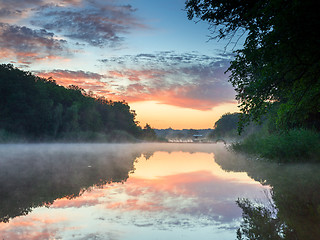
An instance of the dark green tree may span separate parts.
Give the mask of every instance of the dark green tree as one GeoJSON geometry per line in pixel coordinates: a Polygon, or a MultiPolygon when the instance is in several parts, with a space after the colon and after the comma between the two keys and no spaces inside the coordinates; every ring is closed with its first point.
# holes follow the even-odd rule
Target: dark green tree
{"type": "Polygon", "coordinates": [[[212,38],[228,38],[237,40],[238,36],[245,34],[246,38],[243,48],[235,52],[236,56],[228,70],[231,74],[229,80],[233,85],[237,93],[236,98],[239,102],[242,113],[240,123],[240,131],[250,120],[260,121],[262,116],[276,103],[277,104],[276,121],[277,127],[282,130],[297,127],[315,127],[320,130],[320,40],[317,29],[320,29],[320,17],[317,6],[318,2],[313,0],[260,0],[256,1],[194,0],[186,0],[186,8],[189,20],[195,17],[208,22],[212,29],[216,30],[212,38]]]}
{"type": "Polygon", "coordinates": [[[232,136],[236,136],[236,132],[239,120],[239,113],[227,113],[223,115],[222,115],[220,119],[214,123],[214,129],[211,134],[212,138],[219,137],[232,136]]]}
{"type": "Polygon", "coordinates": [[[135,120],[136,114],[125,101],[115,102],[101,98],[95,98],[92,94],[88,94],[82,89],[77,86],[72,85],[67,88],[57,85],[55,81],[51,78],[46,79],[35,76],[29,72],[22,71],[10,64],[0,64],[0,131],[14,135],[27,140],[36,141],[63,139],[81,141],[94,140],[96,136],[103,136],[105,140],[119,141],[116,135],[121,135],[121,139],[136,137],[137,138],[141,137],[142,129],[135,120]]]}
{"type": "Polygon", "coordinates": [[[147,123],[143,129],[143,138],[146,140],[153,141],[157,140],[157,137],[155,132],[153,128],[148,124],[147,123]]]}

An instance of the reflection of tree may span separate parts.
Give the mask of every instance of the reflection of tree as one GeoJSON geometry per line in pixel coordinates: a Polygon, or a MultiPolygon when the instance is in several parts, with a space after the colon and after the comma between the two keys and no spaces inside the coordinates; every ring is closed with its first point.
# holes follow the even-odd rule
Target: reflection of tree
{"type": "MultiPolygon", "coordinates": [[[[229,171],[246,172],[252,178],[261,183],[272,187],[272,199],[277,210],[276,218],[272,215],[267,214],[268,209],[262,208],[258,208],[255,204],[251,203],[247,200],[242,201],[238,201],[238,205],[242,208],[244,215],[244,219],[250,219],[249,223],[245,229],[249,229],[257,234],[257,230],[262,236],[264,230],[269,228],[270,234],[274,234],[274,231],[278,232],[280,239],[320,239],[320,166],[316,164],[297,164],[281,165],[274,163],[270,163],[263,160],[249,159],[244,156],[234,154],[230,152],[217,151],[215,154],[215,160],[224,170],[229,171]],[[283,226],[286,226],[287,231],[284,231],[283,226]],[[277,224],[283,228],[277,228],[277,224]],[[266,224],[261,227],[261,223],[266,224]],[[268,224],[272,224],[272,228],[268,224]]],[[[278,239],[276,238],[251,238],[247,236],[250,239],[278,239]]]]}
{"type": "Polygon", "coordinates": [[[245,240],[256,239],[254,240],[262,239],[260,240],[268,239],[273,240],[290,239],[292,240],[297,239],[294,231],[289,228],[284,221],[281,220],[277,214],[276,206],[272,204],[268,207],[260,204],[255,204],[247,199],[238,199],[237,202],[238,206],[242,209],[243,213],[243,221],[240,227],[237,232],[237,240],[245,240]]]}
{"type": "Polygon", "coordinates": [[[144,152],[143,155],[147,161],[148,160],[154,155],[154,152],[150,151],[146,152],[144,152]]]}
{"type": "Polygon", "coordinates": [[[31,145],[27,148],[20,146],[12,147],[6,150],[0,149],[1,158],[0,161],[1,166],[0,171],[0,222],[7,222],[11,218],[22,215],[28,214],[33,208],[45,205],[50,205],[55,199],[64,197],[71,198],[79,196],[88,188],[95,185],[102,185],[108,182],[118,182],[125,181],[128,177],[128,172],[133,169],[133,163],[139,153],[115,147],[111,149],[104,149],[102,145],[94,145],[89,147],[85,145],[59,145],[55,147],[48,145],[31,145]]]}

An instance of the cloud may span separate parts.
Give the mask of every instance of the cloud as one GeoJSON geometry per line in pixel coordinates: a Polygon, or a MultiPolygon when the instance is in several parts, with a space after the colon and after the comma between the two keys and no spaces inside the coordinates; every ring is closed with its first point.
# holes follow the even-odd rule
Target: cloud
{"type": "Polygon", "coordinates": [[[148,28],[138,18],[134,16],[135,9],[130,5],[113,5],[109,2],[94,1],[90,1],[88,5],[84,3],[78,6],[70,8],[64,6],[50,5],[40,8],[35,15],[31,22],[34,26],[39,26],[48,30],[56,32],[63,36],[71,39],[88,43],[89,45],[102,47],[107,46],[111,47],[118,46],[123,39],[122,34],[127,34],[132,28],[148,28]]]}
{"type": "Polygon", "coordinates": [[[79,70],[80,71],[62,70],[57,69],[50,71],[35,71],[35,74],[40,77],[47,78],[52,77],[60,85],[64,86],[75,85],[81,87],[87,91],[91,91],[96,94],[104,96],[110,93],[110,88],[108,83],[100,81],[106,76],[100,74],[87,71],[83,71],[79,70]]]}
{"type": "Polygon", "coordinates": [[[42,77],[52,77],[56,80],[58,84],[65,86],[76,85],[86,90],[115,101],[121,100],[125,100],[129,103],[143,101],[154,101],[158,103],[193,109],[206,111],[225,103],[234,103],[235,92],[228,80],[228,76],[225,72],[229,65],[229,58],[221,56],[217,57],[212,57],[195,53],[196,52],[178,54],[174,52],[168,51],[169,52],[148,53],[144,53],[136,55],[129,55],[116,58],[104,59],[100,61],[108,66],[103,74],[82,71],[58,70],[36,72],[36,74],[42,77]]]}
{"type": "Polygon", "coordinates": [[[127,79],[131,81],[139,81],[143,79],[151,79],[160,78],[167,74],[167,71],[153,69],[141,70],[127,69],[123,69],[125,70],[119,70],[109,71],[108,74],[109,74],[108,77],[111,78],[120,78],[127,79]]]}
{"type": "Polygon", "coordinates": [[[54,34],[43,29],[37,30],[33,30],[27,27],[0,23],[0,49],[2,53],[0,56],[2,59],[7,58],[16,59],[22,63],[30,63],[33,61],[38,60],[58,58],[62,56],[67,56],[69,53],[66,47],[66,41],[56,39],[54,34]]]}
{"type": "Polygon", "coordinates": [[[40,76],[48,78],[49,77],[53,77],[57,80],[58,79],[66,79],[83,80],[90,79],[101,80],[104,76],[100,74],[87,71],[83,71],[79,70],[80,71],[62,70],[54,70],[50,71],[36,72],[40,76]]]}
{"type": "Polygon", "coordinates": [[[41,9],[45,8],[49,6],[65,6],[63,7],[72,6],[76,6],[80,4],[83,0],[29,0],[25,1],[17,0],[0,0],[0,21],[9,23],[10,22],[18,22],[19,20],[27,18],[33,15],[36,9],[41,9]]]}
{"type": "Polygon", "coordinates": [[[68,58],[75,53],[82,53],[86,51],[85,45],[100,47],[119,47],[125,38],[126,34],[130,33],[132,29],[146,29],[147,27],[135,14],[136,10],[130,5],[120,5],[112,0],[28,0],[24,1],[18,0],[0,0],[0,58],[4,61],[15,61],[25,66],[39,60],[52,59],[63,59],[68,58]]]}
{"type": "Polygon", "coordinates": [[[200,110],[210,110],[214,107],[224,103],[230,103],[234,102],[235,92],[228,80],[228,76],[225,72],[229,66],[230,56],[224,56],[212,57],[205,55],[201,55],[194,52],[180,54],[170,51],[166,52],[160,52],[153,54],[148,54],[128,55],[117,58],[105,59],[101,60],[104,64],[113,65],[115,69],[107,71],[106,77],[117,83],[115,86],[117,92],[116,96],[121,97],[129,102],[142,101],[156,101],[159,103],[200,110]]]}
{"type": "Polygon", "coordinates": [[[5,0],[0,0],[0,7],[2,8],[13,9],[14,11],[19,9],[34,8],[45,7],[43,6],[54,5],[63,6],[74,5],[74,6],[78,5],[82,2],[85,2],[82,0],[27,0],[23,1],[19,0],[9,0],[11,1],[5,0]]]}

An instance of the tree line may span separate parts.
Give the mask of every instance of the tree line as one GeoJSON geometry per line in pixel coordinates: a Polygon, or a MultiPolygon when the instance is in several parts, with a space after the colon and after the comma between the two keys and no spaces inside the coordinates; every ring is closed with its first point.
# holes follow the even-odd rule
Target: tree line
{"type": "Polygon", "coordinates": [[[67,88],[57,84],[55,80],[51,78],[46,79],[33,75],[32,73],[15,68],[12,64],[0,64],[0,133],[2,140],[19,139],[23,138],[28,141],[61,140],[81,140],[126,141],[136,139],[142,139],[145,135],[150,136],[151,128],[149,125],[142,129],[136,120],[136,114],[125,101],[114,101],[108,100],[103,97],[95,97],[89,94],[84,90],[75,85],[71,85],[67,88]]]}

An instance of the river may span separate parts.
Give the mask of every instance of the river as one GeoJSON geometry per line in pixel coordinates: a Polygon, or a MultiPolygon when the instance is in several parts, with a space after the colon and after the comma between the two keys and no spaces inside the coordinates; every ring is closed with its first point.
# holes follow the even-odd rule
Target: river
{"type": "Polygon", "coordinates": [[[299,164],[281,165],[247,157],[228,150],[224,144],[160,143],[140,143],[137,144],[0,144],[0,237],[5,240],[28,239],[99,239],[124,240],[217,239],[222,240],[237,239],[320,239],[320,169],[318,164],[299,164]]]}

